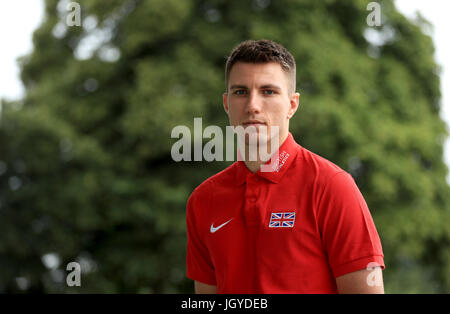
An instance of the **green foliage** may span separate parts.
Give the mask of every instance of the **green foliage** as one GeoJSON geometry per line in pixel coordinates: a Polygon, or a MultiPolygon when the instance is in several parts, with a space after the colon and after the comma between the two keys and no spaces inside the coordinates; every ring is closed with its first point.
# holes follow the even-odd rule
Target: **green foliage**
{"type": "Polygon", "coordinates": [[[301,94],[301,106],[291,123],[291,131],[302,146],[329,159],[353,175],[371,210],[384,248],[386,268],[384,274],[386,293],[450,292],[450,276],[450,189],[445,180],[448,170],[442,159],[446,126],[439,116],[440,98],[438,68],[434,61],[432,39],[421,31],[424,21],[411,22],[397,12],[391,1],[382,2],[383,26],[372,28],[385,42],[377,46],[365,40],[368,1],[307,1],[143,0],[111,1],[89,0],[81,2],[83,22],[96,20],[95,27],[70,27],[58,35],[54,28],[65,19],[58,0],[46,0],[46,19],[33,35],[34,51],[21,59],[21,76],[28,92],[22,102],[4,102],[0,125],[0,229],[4,232],[0,244],[0,292],[139,293],[192,292],[192,283],[185,278],[185,207],[187,199],[195,186],[230,163],[222,162],[173,162],[170,153],[172,128],[179,124],[193,127],[193,117],[203,117],[203,125],[227,125],[227,119],[221,105],[224,86],[224,65],[226,56],[241,40],[267,38],[283,43],[297,59],[297,87],[301,94]],[[82,263],[81,287],[66,287],[66,266],[71,260],[82,263]],[[89,58],[81,59],[79,53],[87,37],[100,43],[89,58]],[[48,270],[41,258],[50,252],[60,258],[59,266],[48,270]],[[16,277],[25,277],[29,285],[22,290],[17,283],[16,277]],[[121,53],[118,59],[107,57],[112,48],[121,53]]]}

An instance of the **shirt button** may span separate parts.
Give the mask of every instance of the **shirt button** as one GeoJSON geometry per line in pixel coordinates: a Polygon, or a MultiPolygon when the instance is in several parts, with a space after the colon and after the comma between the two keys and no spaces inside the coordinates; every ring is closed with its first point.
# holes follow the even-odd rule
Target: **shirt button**
{"type": "Polygon", "coordinates": [[[256,202],[257,198],[255,197],[251,197],[250,200],[250,202],[256,202]]]}

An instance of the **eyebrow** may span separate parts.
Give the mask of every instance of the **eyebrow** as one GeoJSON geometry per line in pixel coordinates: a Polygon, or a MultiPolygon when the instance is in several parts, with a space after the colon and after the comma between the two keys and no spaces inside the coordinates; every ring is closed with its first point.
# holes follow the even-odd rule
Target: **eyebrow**
{"type": "Polygon", "coordinates": [[[281,90],[281,87],[278,86],[273,84],[267,84],[262,86],[259,88],[266,89],[274,89],[281,90]]]}
{"type": "MultiPolygon", "coordinates": [[[[266,84],[259,87],[262,89],[272,89],[281,90],[281,87],[278,86],[273,84],[266,84]]],[[[246,85],[242,85],[237,84],[230,86],[230,90],[239,89],[249,89],[246,85]]]]}
{"type": "Polygon", "coordinates": [[[239,89],[248,89],[248,87],[244,85],[232,85],[230,88],[230,90],[239,89]]]}

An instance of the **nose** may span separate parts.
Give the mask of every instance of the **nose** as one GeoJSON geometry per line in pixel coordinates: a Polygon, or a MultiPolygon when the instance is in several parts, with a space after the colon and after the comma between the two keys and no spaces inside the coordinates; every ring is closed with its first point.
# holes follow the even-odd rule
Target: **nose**
{"type": "Polygon", "coordinates": [[[251,91],[248,98],[247,109],[247,113],[252,114],[260,113],[261,111],[261,99],[259,99],[258,93],[255,91],[251,91]]]}

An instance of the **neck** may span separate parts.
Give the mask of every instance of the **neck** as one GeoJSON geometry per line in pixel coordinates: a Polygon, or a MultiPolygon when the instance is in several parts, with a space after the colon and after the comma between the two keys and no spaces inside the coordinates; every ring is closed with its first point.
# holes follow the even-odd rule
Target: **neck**
{"type": "Polygon", "coordinates": [[[262,149],[268,151],[269,157],[269,158],[262,160],[261,161],[260,156],[261,155],[257,154],[257,160],[255,161],[249,161],[249,148],[248,144],[246,144],[245,148],[246,155],[243,161],[248,169],[253,173],[255,173],[259,170],[260,170],[261,165],[265,164],[272,156],[275,152],[277,152],[286,139],[288,135],[288,133],[287,133],[279,137],[279,146],[277,147],[272,151],[271,148],[271,140],[267,141],[268,142],[264,144],[263,143],[264,147],[258,147],[258,150],[262,149]]]}

